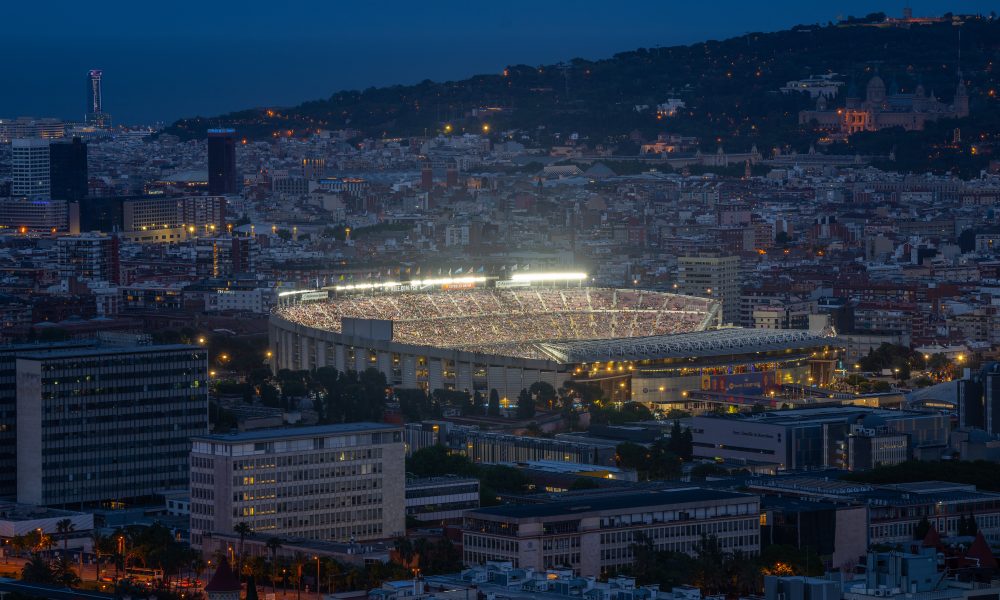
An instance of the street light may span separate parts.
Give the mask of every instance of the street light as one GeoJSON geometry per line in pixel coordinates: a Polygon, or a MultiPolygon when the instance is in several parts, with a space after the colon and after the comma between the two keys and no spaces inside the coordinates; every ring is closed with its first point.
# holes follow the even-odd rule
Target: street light
{"type": "Polygon", "coordinates": [[[316,561],[316,590],[317,596],[319,595],[320,585],[320,559],[318,555],[313,557],[316,561]]]}

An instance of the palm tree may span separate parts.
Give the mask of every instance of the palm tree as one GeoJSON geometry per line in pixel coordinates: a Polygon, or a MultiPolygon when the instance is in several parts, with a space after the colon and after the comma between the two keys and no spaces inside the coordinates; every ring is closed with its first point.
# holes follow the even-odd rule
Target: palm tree
{"type": "Polygon", "coordinates": [[[234,527],[234,532],[238,534],[239,538],[239,553],[240,555],[237,573],[242,574],[242,570],[244,557],[244,544],[245,540],[252,532],[252,528],[245,522],[239,522],[234,527]]]}
{"type": "Polygon", "coordinates": [[[95,560],[96,564],[95,569],[95,582],[100,582],[100,576],[101,558],[104,553],[105,547],[108,538],[101,533],[99,529],[94,529],[91,536],[92,550],[95,556],[95,560]]]}
{"type": "Polygon", "coordinates": [[[53,582],[53,573],[48,562],[35,553],[24,565],[21,572],[21,580],[27,582],[48,584],[53,582]]]}
{"type": "MultiPolygon", "coordinates": [[[[277,567],[276,555],[277,551],[281,548],[283,543],[280,537],[271,537],[266,540],[266,546],[271,555],[272,570],[277,567]]],[[[275,593],[275,580],[274,573],[272,572],[270,577],[272,585],[272,594],[275,593]]]]}
{"type": "Polygon", "coordinates": [[[74,569],[73,564],[65,554],[58,557],[50,563],[50,570],[53,582],[66,587],[73,587],[80,584],[81,580],[74,569]]]}
{"type": "Polygon", "coordinates": [[[70,518],[59,520],[56,525],[57,531],[62,538],[63,544],[63,553],[65,554],[67,551],[68,540],[69,534],[75,531],[75,525],[70,518]]]}

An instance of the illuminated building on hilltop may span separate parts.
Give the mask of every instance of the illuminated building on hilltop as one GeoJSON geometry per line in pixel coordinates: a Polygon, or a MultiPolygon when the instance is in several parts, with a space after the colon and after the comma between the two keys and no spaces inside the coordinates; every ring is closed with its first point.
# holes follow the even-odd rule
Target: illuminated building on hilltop
{"type": "Polygon", "coordinates": [[[964,83],[959,79],[951,105],[938,100],[933,91],[928,95],[922,85],[917,85],[913,93],[907,94],[887,90],[884,81],[877,75],[868,81],[864,101],[860,98],[854,86],[848,91],[845,107],[829,108],[827,97],[822,94],[817,100],[815,109],[799,111],[799,125],[815,124],[818,129],[837,132],[847,135],[863,131],[875,131],[900,126],[907,131],[919,131],[924,129],[927,122],[943,119],[967,117],[969,113],[969,97],[964,83]]]}

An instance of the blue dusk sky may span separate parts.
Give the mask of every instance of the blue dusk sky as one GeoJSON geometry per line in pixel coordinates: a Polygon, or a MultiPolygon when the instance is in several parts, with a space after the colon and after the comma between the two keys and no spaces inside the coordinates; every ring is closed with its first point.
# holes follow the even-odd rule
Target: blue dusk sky
{"type": "Polygon", "coordinates": [[[85,74],[91,68],[104,69],[104,108],[120,123],[168,122],[183,116],[213,115],[249,107],[294,105],[302,101],[327,97],[337,90],[432,80],[460,79],[478,73],[498,73],[508,64],[548,64],[577,57],[596,59],[640,47],[668,46],[729,37],[752,31],[773,31],[804,23],[822,23],[849,15],[861,16],[878,10],[897,15],[909,4],[915,15],[988,12],[997,8],[996,2],[969,0],[948,2],[929,0],[870,2],[848,0],[835,3],[796,0],[679,2],[675,0],[639,1],[546,0],[442,1],[338,0],[311,1],[147,0],[86,2],[55,0],[51,2],[10,2],[3,9],[5,25],[0,44],[7,74],[0,96],[0,117],[51,116],[81,120],[85,105],[85,74]]]}

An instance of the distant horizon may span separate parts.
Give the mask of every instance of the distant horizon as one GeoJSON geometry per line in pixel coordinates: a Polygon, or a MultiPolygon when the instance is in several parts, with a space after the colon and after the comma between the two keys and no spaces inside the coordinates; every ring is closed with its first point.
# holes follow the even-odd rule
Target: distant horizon
{"type": "Polygon", "coordinates": [[[873,3],[850,0],[835,6],[796,3],[784,0],[770,4],[766,10],[743,2],[725,1],[696,6],[675,6],[660,2],[636,2],[614,7],[592,0],[582,0],[571,5],[536,4],[515,0],[502,6],[469,4],[446,0],[431,7],[392,1],[378,4],[294,6],[279,12],[257,0],[242,3],[220,2],[205,6],[185,0],[172,4],[169,15],[121,0],[109,0],[99,15],[64,1],[42,15],[21,4],[7,8],[11,23],[21,23],[0,41],[0,48],[19,59],[7,63],[7,81],[15,82],[0,98],[0,118],[53,117],[76,122],[84,118],[86,73],[91,69],[102,69],[104,108],[116,124],[146,125],[167,124],[183,117],[210,116],[259,107],[284,107],[326,98],[339,91],[415,83],[427,79],[438,81],[459,80],[478,74],[499,73],[507,64],[549,64],[579,58],[598,60],[641,47],[676,46],[734,37],[753,31],[769,32],[876,12],[899,15],[908,4],[918,16],[954,13],[987,13],[997,7],[990,2],[900,1],[873,3]]]}

